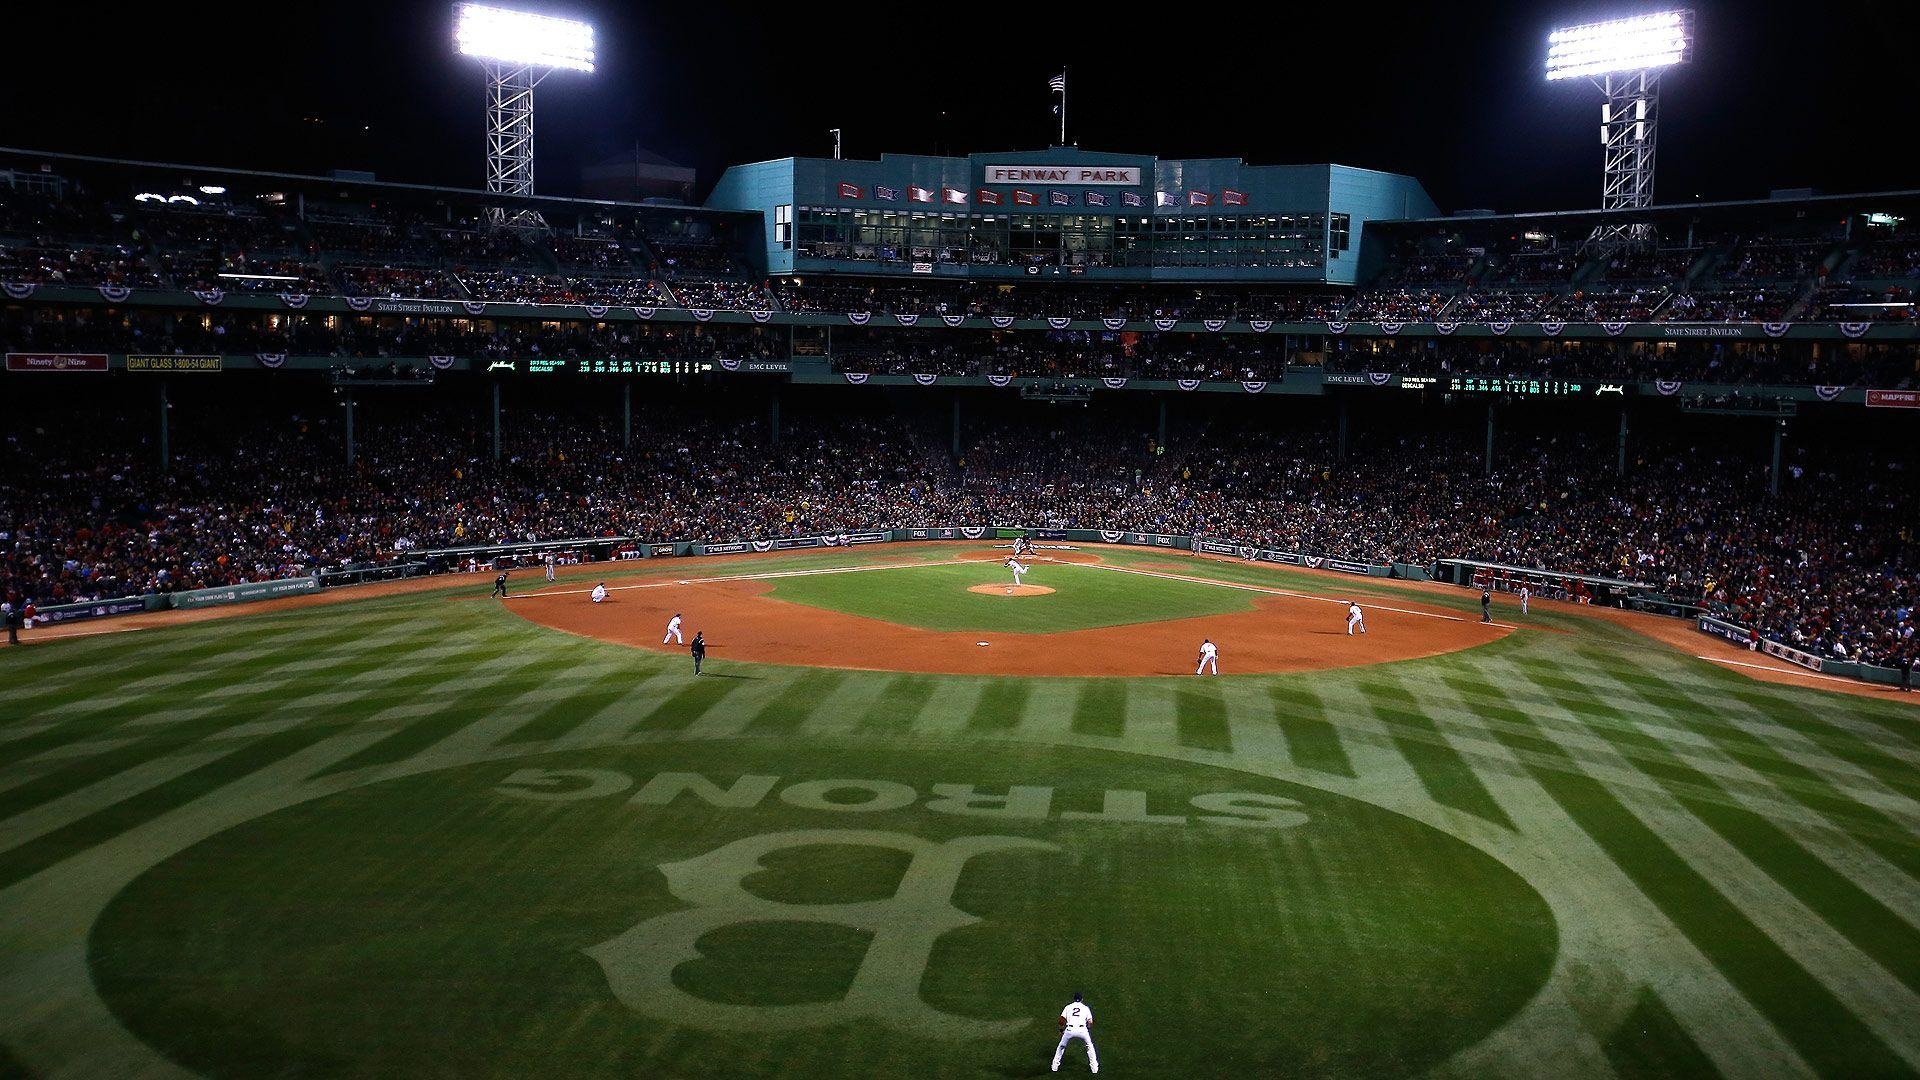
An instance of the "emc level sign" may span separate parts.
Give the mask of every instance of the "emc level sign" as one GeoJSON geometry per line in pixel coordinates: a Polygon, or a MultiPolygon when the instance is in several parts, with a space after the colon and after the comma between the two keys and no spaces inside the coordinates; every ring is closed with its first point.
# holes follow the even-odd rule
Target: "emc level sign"
{"type": "Polygon", "coordinates": [[[1006,165],[986,164],[984,168],[984,184],[1046,183],[1085,185],[1121,185],[1136,186],[1141,183],[1141,169],[1137,167],[1059,165],[1006,165]]]}

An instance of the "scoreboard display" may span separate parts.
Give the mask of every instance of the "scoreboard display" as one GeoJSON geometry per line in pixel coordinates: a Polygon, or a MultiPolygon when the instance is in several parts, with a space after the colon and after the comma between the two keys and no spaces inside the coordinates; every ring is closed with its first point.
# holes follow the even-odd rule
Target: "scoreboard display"
{"type": "Polygon", "coordinates": [[[529,373],[556,373],[570,370],[589,375],[670,375],[701,374],[715,370],[712,361],[690,360],[646,360],[622,358],[587,358],[576,360],[534,360],[529,362],[529,373]]]}
{"type": "Polygon", "coordinates": [[[1448,390],[1466,393],[1497,393],[1521,396],[1584,396],[1625,395],[1628,386],[1622,383],[1476,376],[1453,376],[1448,381],[1448,390]]]}

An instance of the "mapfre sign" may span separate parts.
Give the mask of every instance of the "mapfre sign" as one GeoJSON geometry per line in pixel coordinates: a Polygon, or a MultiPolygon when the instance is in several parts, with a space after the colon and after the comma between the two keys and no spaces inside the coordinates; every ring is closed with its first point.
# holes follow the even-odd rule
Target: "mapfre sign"
{"type": "Polygon", "coordinates": [[[1027,164],[1017,165],[986,164],[984,168],[983,180],[984,184],[1018,184],[1123,185],[1136,186],[1141,184],[1141,168],[1135,167],[1027,164]]]}

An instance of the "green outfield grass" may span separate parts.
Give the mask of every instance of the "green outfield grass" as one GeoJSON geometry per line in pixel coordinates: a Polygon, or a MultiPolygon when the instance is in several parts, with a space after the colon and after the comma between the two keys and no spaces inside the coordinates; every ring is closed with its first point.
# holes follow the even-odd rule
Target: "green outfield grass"
{"type": "MultiPolygon", "coordinates": [[[[521,620],[472,581],[457,589],[0,650],[0,1075],[221,1076],[1025,1077],[1046,1075],[1059,1008],[1080,990],[1094,1009],[1104,1076],[1907,1076],[1920,1059],[1920,713],[1909,705],[1757,683],[1614,627],[1555,612],[1493,645],[1423,660],[1302,675],[1120,680],[962,678],[716,663],[697,681],[677,658],[551,632],[521,620]]],[[[1210,586],[1078,570],[1128,611],[1248,599],[1210,586]]],[[[1187,572],[1331,595],[1404,596],[1380,584],[1195,559],[1187,572]]],[[[689,576],[860,563],[871,551],[684,566],[689,576]]],[[[846,602],[885,604],[895,575],[996,574],[996,566],[791,578],[779,587],[862,581],[883,591],[846,602]]],[[[1134,565],[1168,555],[1101,550],[1134,565]]],[[[1464,592],[1420,600],[1472,608],[1464,592]]]]}
{"type": "Polygon", "coordinates": [[[1253,594],[1201,584],[1153,578],[1134,578],[1095,568],[1062,563],[1037,563],[1024,582],[1059,589],[1053,594],[1014,598],[968,592],[971,585],[1011,585],[1011,573],[998,562],[969,562],[872,573],[817,575],[776,580],[771,594],[779,599],[936,631],[996,631],[1004,633],[1050,633],[1247,611],[1253,609],[1253,594]]]}

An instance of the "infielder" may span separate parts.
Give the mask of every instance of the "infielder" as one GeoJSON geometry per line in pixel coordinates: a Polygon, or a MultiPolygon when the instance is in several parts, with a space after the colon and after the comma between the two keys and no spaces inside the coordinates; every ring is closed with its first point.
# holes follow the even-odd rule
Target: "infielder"
{"type": "Polygon", "coordinates": [[[1006,562],[1007,567],[1011,570],[1014,580],[1015,587],[1019,587],[1022,583],[1023,576],[1028,570],[1028,566],[1010,557],[1006,562]]]}
{"type": "Polygon", "coordinates": [[[599,583],[592,589],[591,599],[593,603],[598,604],[604,602],[608,594],[607,590],[603,583],[599,583]]]}
{"type": "Polygon", "coordinates": [[[1356,631],[1362,635],[1367,632],[1361,607],[1354,601],[1350,601],[1347,617],[1347,635],[1352,636],[1356,631]]]}
{"type": "Polygon", "coordinates": [[[494,582],[494,587],[491,596],[496,596],[502,598],[506,598],[508,594],[507,584],[508,580],[508,571],[502,570],[497,576],[494,582]]]}
{"type": "MultiPolygon", "coordinates": [[[[1208,639],[1204,639],[1199,654],[1199,662],[1196,675],[1207,673],[1210,668],[1212,674],[1217,675],[1217,647],[1208,639]]],[[[1091,1042],[1088,1046],[1091,1050],[1091,1042]]]]}
{"type": "Polygon", "coordinates": [[[1075,993],[1073,1000],[1060,1013],[1061,1036],[1054,1055],[1051,1068],[1054,1073],[1059,1071],[1062,1057],[1070,1041],[1079,1038],[1085,1045],[1090,1071],[1097,1074],[1099,1070],[1098,1057],[1090,1035],[1090,1029],[1094,1022],[1092,1011],[1084,1004],[1080,993],[1075,993]]]}
{"type": "Polygon", "coordinates": [[[1524,583],[1519,590],[1520,608],[1523,616],[1527,615],[1530,597],[1530,590],[1524,583]]]}
{"type": "Polygon", "coordinates": [[[684,644],[681,627],[683,622],[681,613],[675,613],[667,625],[667,630],[662,642],[664,644],[670,641],[677,644],[684,644]]]}

